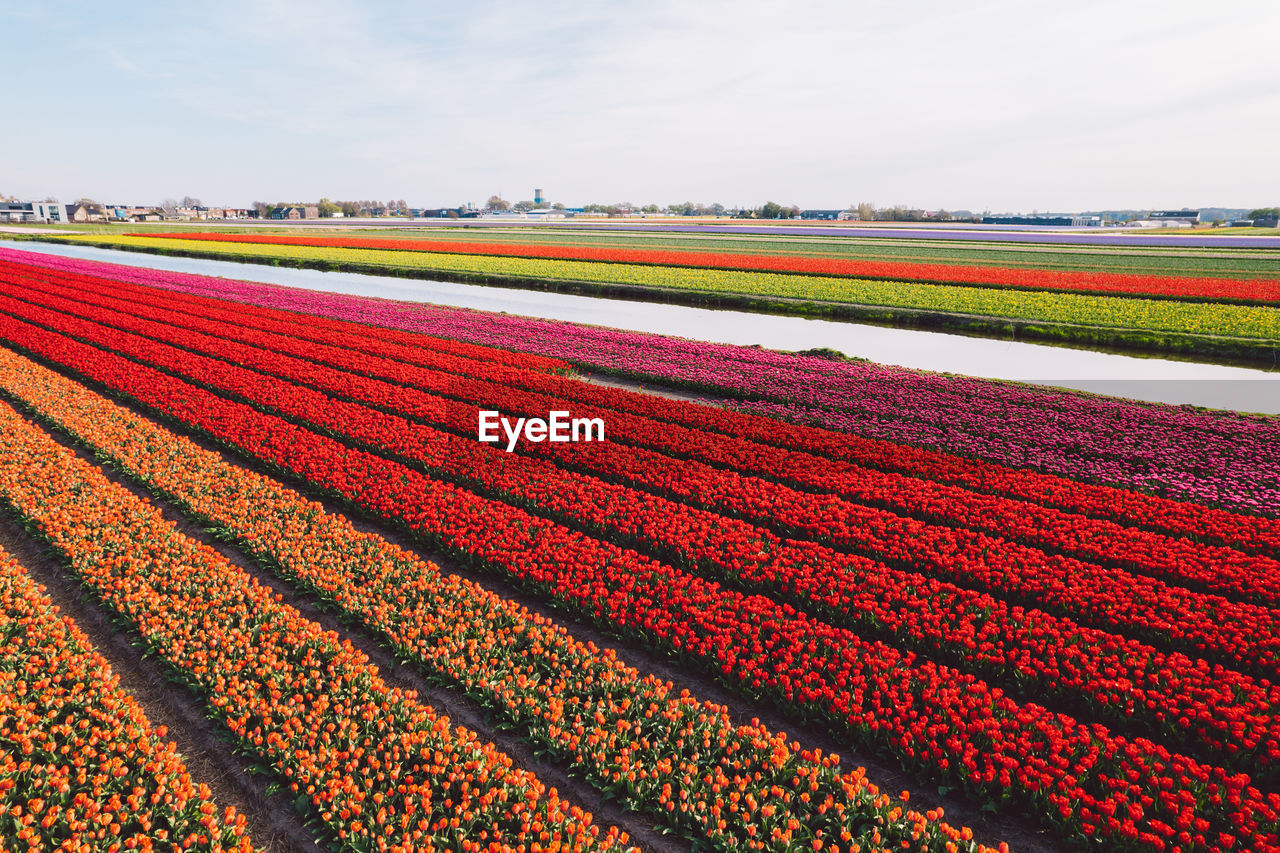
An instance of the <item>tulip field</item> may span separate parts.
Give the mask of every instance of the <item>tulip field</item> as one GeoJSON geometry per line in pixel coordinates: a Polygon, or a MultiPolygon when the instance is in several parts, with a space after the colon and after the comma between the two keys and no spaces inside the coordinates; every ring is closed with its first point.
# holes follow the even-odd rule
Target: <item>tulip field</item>
{"type": "MultiPolygon", "coordinates": [[[[1139,851],[1280,851],[1280,420],[1198,411],[510,316],[333,294],[0,249],[0,509],[49,559],[45,566],[0,553],[0,837],[14,849],[271,850],[252,813],[226,805],[113,676],[110,662],[40,588],[41,572],[63,574],[146,653],[145,662],[197,702],[218,745],[293,806],[289,818],[328,850],[990,851],[1016,848],[1139,851]],[[481,411],[532,419],[558,410],[603,422],[605,441],[485,443],[476,439],[481,411]],[[583,371],[705,395],[709,404],[585,381],[583,371]],[[461,722],[434,701],[439,695],[474,711],[461,722]],[[401,668],[434,693],[404,687],[401,668]]],[[[1114,317],[1156,329],[1277,338],[1274,281],[1242,293],[1239,280],[1103,274],[1068,293],[1042,269],[972,286],[974,273],[750,255],[660,259],[631,248],[604,259],[571,247],[379,246],[261,238],[251,248],[287,257],[368,252],[432,265],[533,265],[547,275],[659,275],[681,282],[789,282],[892,301],[941,290],[965,309],[1114,317]]],[[[193,235],[118,238],[180,245],[193,235]]]]}
{"type": "Polygon", "coordinates": [[[997,266],[975,266],[800,257],[777,255],[581,246],[550,246],[526,243],[374,238],[263,234],[232,234],[212,232],[151,232],[128,235],[139,237],[257,244],[406,251],[585,261],[679,267],[791,273],[941,284],[968,284],[1001,288],[1167,297],[1188,300],[1224,300],[1265,304],[1280,301],[1280,280],[1197,277],[1010,268],[997,266]]]}
{"type": "Polygon", "coordinates": [[[80,234],[44,239],[154,252],[424,277],[430,275],[517,286],[551,286],[644,299],[677,296],[695,304],[728,305],[758,310],[851,317],[890,324],[920,324],[1008,336],[1011,322],[1026,337],[1160,351],[1168,350],[1271,363],[1280,337],[1280,284],[1277,279],[1241,279],[1043,270],[718,253],[459,242],[245,234],[162,233],[158,234],[80,234]]]}

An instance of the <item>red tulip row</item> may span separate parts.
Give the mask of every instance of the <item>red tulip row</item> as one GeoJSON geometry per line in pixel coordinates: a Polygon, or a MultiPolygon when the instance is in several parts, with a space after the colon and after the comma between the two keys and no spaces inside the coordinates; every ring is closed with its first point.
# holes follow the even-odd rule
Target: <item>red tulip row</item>
{"type": "MultiPolygon", "coordinates": [[[[1274,674],[1280,667],[1280,615],[1268,609],[1166,585],[1160,581],[1072,561],[973,534],[974,541],[958,544],[950,528],[933,528],[940,535],[930,566],[952,576],[1131,634],[1140,634],[1159,644],[1184,647],[1197,656],[1207,652],[1232,663],[1274,674]]],[[[178,372],[341,433],[409,457],[454,460],[454,476],[469,474],[470,463],[456,463],[456,454],[473,443],[454,441],[447,449],[440,443],[452,438],[379,411],[333,399],[325,395],[129,333],[0,296],[0,307],[67,333],[80,335],[127,354],[178,372]]],[[[323,385],[327,390],[373,396],[384,405],[407,407],[414,397],[412,391],[222,339],[204,340],[197,334],[151,323],[152,331],[169,331],[169,338],[192,347],[212,346],[221,356],[323,385]]],[[[896,540],[881,539],[879,549],[906,564],[922,558],[900,548],[918,548],[926,525],[897,531],[896,540]]],[[[435,417],[446,401],[427,399],[413,409],[415,415],[435,417]]],[[[696,511],[677,507],[661,523],[686,525],[672,520],[696,511]]],[[[627,519],[627,512],[603,510],[599,516],[627,519]]],[[[500,466],[515,466],[518,462],[501,454],[500,466]]],[[[604,484],[579,478],[599,490],[608,490],[604,484]]],[[[101,310],[70,306],[92,314],[101,310]]],[[[131,321],[136,327],[148,321],[131,321]]]]}
{"type": "Polygon", "coordinates": [[[153,727],[135,698],[120,688],[110,666],[69,618],[61,617],[46,594],[11,556],[0,550],[0,837],[30,849],[152,850],[169,846],[201,851],[255,850],[245,832],[246,819],[230,806],[220,814],[206,785],[194,782],[164,727],[153,727]]]}
{"type": "MultiPolygon", "coordinates": [[[[752,470],[772,472],[806,488],[839,493],[868,504],[954,526],[983,530],[1005,538],[1083,557],[1087,560],[1175,580],[1270,605],[1280,604],[1280,561],[1227,548],[1204,545],[1005,498],[850,465],[832,465],[830,461],[748,444],[743,452],[766,457],[752,470]]],[[[574,392],[566,396],[524,396],[485,385],[458,385],[455,376],[438,376],[437,370],[462,373],[518,387],[546,387],[559,391],[596,386],[524,371],[500,373],[485,365],[445,364],[402,346],[426,371],[386,357],[364,355],[347,348],[368,337],[351,328],[344,337],[334,332],[322,333],[328,343],[308,343],[293,334],[318,337],[281,320],[247,321],[243,313],[206,305],[200,315],[156,308],[108,296],[93,290],[32,283],[25,279],[14,283],[51,294],[317,361],[372,376],[490,404],[497,400],[525,415],[545,414],[547,407],[596,395],[574,392]],[[245,326],[272,328],[256,332],[245,326]]],[[[613,439],[671,450],[691,445],[686,436],[673,434],[670,426],[635,417],[620,426],[613,417],[613,439]]],[[[589,409],[589,414],[610,417],[609,413],[589,409]]],[[[845,519],[836,519],[829,527],[841,527],[845,519]]],[[[397,346],[383,342],[380,348],[388,351],[397,346]]]]}
{"type": "Polygon", "coordinates": [[[3,336],[65,365],[380,516],[393,519],[460,556],[509,573],[609,626],[681,653],[742,686],[844,722],[872,742],[893,747],[911,763],[956,777],[989,797],[1028,800],[1073,830],[1108,837],[1110,846],[1153,849],[1275,846],[1280,796],[1260,794],[1247,779],[1167,751],[1143,739],[1128,740],[1030,704],[1020,705],[977,679],[825,625],[761,596],[744,596],[511,507],[429,479],[401,465],[349,447],[155,371],[61,336],[8,322],[3,336]]]}
{"type": "MultiPolygon", "coordinates": [[[[913,481],[923,477],[925,489],[948,483],[995,496],[997,501],[1012,500],[1007,515],[1036,514],[1034,528],[1050,529],[1058,518],[1027,503],[1057,507],[1069,513],[1134,525],[1196,540],[1216,542],[1258,553],[1273,554],[1280,550],[1280,526],[1274,521],[1103,486],[1097,486],[920,449],[656,397],[539,374],[487,371],[484,365],[457,363],[448,368],[481,379],[517,384],[525,389],[668,422],[717,432],[740,440],[805,451],[877,470],[905,473],[913,481]]],[[[441,366],[435,351],[441,339],[393,329],[379,329],[376,336],[366,334],[366,327],[331,319],[293,314],[283,311],[164,291],[164,303],[190,312],[358,350],[433,368],[441,366]]],[[[156,300],[157,290],[105,279],[16,264],[0,264],[0,269],[68,283],[92,290],[125,291],[148,301],[156,300]]],[[[1115,537],[1114,529],[1092,527],[1080,540],[1115,537]]],[[[847,465],[841,469],[847,477],[870,473],[847,465]]],[[[968,516],[969,522],[980,518],[991,509],[983,505],[968,516]]],[[[771,450],[747,444],[748,456],[766,454],[771,450]]],[[[792,454],[782,457],[802,462],[802,454],[792,454]]],[[[1063,522],[1069,526],[1082,522],[1071,516],[1063,522]]],[[[1006,516],[1000,525],[1016,529],[1006,516]]],[[[895,477],[887,486],[895,487],[903,478],[895,477]]],[[[1065,542],[1052,547],[1082,547],[1065,542]]],[[[1142,545],[1125,553],[1142,552],[1142,545]]]]}
{"type": "Polygon", "coordinates": [[[33,412],[153,490],[178,503],[190,517],[214,526],[238,545],[377,632],[398,654],[412,658],[430,674],[519,726],[521,737],[566,759],[597,787],[660,825],[721,849],[765,849],[779,845],[841,847],[909,842],[914,850],[997,852],[973,842],[971,832],[941,823],[939,812],[916,813],[877,791],[861,770],[844,771],[837,756],[810,751],[761,725],[734,725],[726,707],[697,700],[669,683],[624,665],[613,652],[574,640],[562,627],[470,581],[452,575],[370,533],[358,532],[349,522],[268,477],[242,469],[48,369],[0,347],[0,386],[33,412]]]}
{"type": "Polygon", "coordinates": [[[0,279],[31,284],[42,282],[102,293],[135,295],[153,305],[159,299],[169,308],[226,319],[240,318],[247,326],[295,334],[305,334],[312,339],[335,343],[357,336],[367,351],[383,354],[410,351],[427,363],[464,373],[476,371],[490,378],[524,374],[541,375],[570,371],[573,366],[556,358],[474,344],[453,339],[378,327],[316,315],[308,315],[141,285],[113,279],[28,264],[0,260],[0,279]]]}
{"type": "MultiPolygon", "coordinates": [[[[504,451],[376,412],[282,385],[275,391],[258,392],[259,377],[232,367],[222,375],[205,375],[215,386],[298,417],[345,440],[424,466],[428,473],[578,527],[771,594],[780,591],[800,607],[818,611],[826,618],[959,663],[986,677],[1016,683],[1034,695],[1065,695],[1070,703],[1084,698],[1091,712],[1116,723],[1133,716],[1194,752],[1207,747],[1213,761],[1234,766],[1270,768],[1280,756],[1280,720],[1272,722],[1270,709],[1280,704],[1280,689],[1271,690],[1238,673],[1179,655],[1166,655],[1134,641],[1035,610],[1013,616],[1005,601],[810,543],[787,540],[735,520],[563,470],[542,461],[505,455],[504,451]]],[[[929,567],[964,576],[952,567],[962,553],[934,544],[929,567]]],[[[917,552],[926,548],[927,532],[920,526],[901,546],[881,545],[886,554],[910,545],[917,552]]],[[[223,356],[253,367],[258,352],[233,345],[223,356]]],[[[185,374],[192,358],[183,354],[162,363],[185,374]]],[[[386,389],[380,401],[395,404],[397,389],[386,389]]],[[[474,408],[463,419],[475,424],[474,408]]],[[[855,530],[871,522],[854,520],[855,530]]]]}
{"type": "MultiPolygon", "coordinates": [[[[202,377],[218,386],[357,440],[428,467],[428,472],[568,523],[768,591],[781,590],[800,604],[858,629],[879,632],[900,643],[956,660],[988,677],[1020,683],[1037,695],[1084,694],[1092,711],[1114,721],[1134,714],[1194,751],[1207,743],[1216,762],[1273,764],[1280,721],[1273,729],[1270,711],[1278,697],[1237,673],[1177,655],[1168,656],[1135,642],[1035,610],[1013,619],[1005,602],[910,572],[895,572],[882,565],[803,542],[784,541],[770,533],[715,514],[693,510],[647,494],[567,472],[542,462],[509,458],[502,451],[376,412],[292,389],[259,393],[260,377],[232,368],[202,377]]],[[[1015,573],[998,562],[1006,543],[915,523],[890,525],[882,512],[851,506],[841,522],[827,531],[902,566],[921,565],[936,573],[969,581],[983,564],[1002,575],[1015,573]]],[[[219,355],[250,367],[262,367],[376,403],[412,411],[456,427],[474,428],[476,411],[436,398],[415,405],[412,392],[234,344],[187,336],[177,342],[209,350],[225,345],[219,355]]],[[[610,445],[545,445],[537,445],[559,458],[612,460],[612,471],[626,468],[632,455],[610,445]]],[[[674,471],[669,481],[692,493],[712,490],[705,478],[682,481],[674,471]]],[[[809,505],[777,506],[784,520],[803,524],[809,505]]],[[[185,354],[173,354],[162,366],[186,373],[194,360],[185,354]]],[[[739,490],[728,499],[749,500],[757,490],[739,490]]],[[[154,358],[148,350],[129,349],[131,355],[154,358]]],[[[1211,610],[1203,630],[1219,623],[1211,610]]],[[[1122,579],[1112,586],[1127,590],[1133,582],[1122,579]]],[[[1061,589],[1040,589],[1045,600],[1061,589]]],[[[798,492],[816,505],[822,499],[798,492]]]]}
{"type": "Polygon", "coordinates": [[[428,239],[399,240],[375,238],[185,232],[134,234],[128,236],[226,242],[348,248],[553,259],[786,273],[934,283],[985,285],[1006,288],[1126,295],[1157,295],[1185,299],[1213,298],[1263,302],[1280,301],[1280,280],[1248,280],[1093,271],[1069,271],[874,260],[822,258],[781,255],[731,253],[684,250],[526,244],[428,239]]]}
{"type": "MultiPolygon", "coordinates": [[[[1280,604],[1280,561],[1161,535],[897,475],[838,465],[822,459],[815,472],[814,459],[775,450],[772,470],[790,474],[789,479],[821,492],[820,496],[758,481],[753,489],[768,505],[749,516],[764,523],[768,517],[791,527],[788,532],[870,552],[886,559],[902,559],[867,533],[874,526],[916,555],[920,537],[927,536],[979,558],[993,548],[992,539],[963,530],[942,530],[910,522],[889,513],[869,511],[829,497],[830,492],[852,497],[859,503],[920,515],[944,525],[983,530],[1014,542],[1030,540],[1059,551],[1082,553],[1086,559],[1271,606],[1280,604]]],[[[204,334],[217,335],[249,345],[446,393],[454,397],[537,417],[565,401],[521,394],[333,346],[307,343],[292,337],[266,333],[170,311],[133,306],[121,300],[79,290],[47,285],[37,289],[46,305],[162,339],[175,333],[167,323],[202,333],[180,344],[220,355],[233,344],[203,339],[204,334]],[[80,303],[108,307],[87,313],[80,303]],[[146,316],[166,326],[136,320],[146,316]]],[[[670,426],[634,417],[619,425],[615,416],[609,420],[613,439],[636,444],[635,454],[668,469],[664,477],[683,483],[699,473],[699,503],[726,491],[714,481],[728,482],[728,505],[740,503],[741,477],[731,471],[720,474],[695,459],[677,461],[645,451],[645,444],[671,450],[690,447],[691,441],[672,436],[670,426]]],[[[442,424],[441,410],[450,408],[449,400],[431,399],[425,410],[437,423],[467,434],[475,430],[475,412],[442,424]]],[[[605,468],[584,466],[595,475],[628,478],[623,468],[632,467],[622,454],[611,454],[616,463],[605,468]]],[[[277,369],[249,348],[232,359],[278,373],[277,369]]],[[[1039,552],[998,542],[994,547],[1017,551],[1016,559],[1044,560],[1039,552]]],[[[564,457],[575,450],[548,445],[531,449],[564,457]]],[[[13,284],[0,292],[31,299],[24,287],[13,284]]],[[[367,401],[369,394],[337,388],[367,401]]],[[[609,413],[586,409],[587,414],[609,417],[609,413]]],[[[651,480],[638,483],[647,489],[655,486],[651,480]]],[[[719,512],[725,501],[709,503],[719,512]]],[[[406,394],[404,407],[416,398],[406,394]]],[[[421,406],[400,411],[425,411],[421,406]]]]}
{"type": "MultiPolygon", "coordinates": [[[[160,363],[185,373],[195,372],[215,385],[374,445],[377,449],[428,464],[430,472],[605,535],[621,533],[624,542],[639,543],[657,552],[768,591],[780,590],[826,616],[892,637],[894,641],[959,660],[983,674],[1025,684],[1035,694],[1083,694],[1093,712],[1113,721],[1132,714],[1163,730],[1174,742],[1207,744],[1216,761],[1273,764],[1276,736],[1269,723],[1273,697],[1239,674],[1179,656],[1166,656],[1128,640],[1035,612],[1010,617],[1005,603],[912,573],[891,572],[883,566],[804,543],[784,542],[766,531],[527,460],[515,460],[498,451],[377,412],[281,384],[276,391],[261,391],[263,377],[214,361],[201,371],[198,358],[176,350],[160,363]],[[934,600],[936,606],[921,608],[921,600],[934,600]],[[1098,651],[1070,648],[1088,643],[1098,651]]],[[[1200,630],[1205,637],[1220,618],[1221,602],[1208,601],[1200,630]]],[[[935,553],[936,565],[960,575],[955,549],[935,553]]],[[[1228,654],[1249,642],[1246,630],[1221,647],[1228,654]]],[[[258,352],[243,348],[229,354],[251,364],[258,352]]],[[[144,346],[128,352],[154,361],[156,348],[144,346]]],[[[1177,636],[1182,624],[1176,622],[1164,630],[1177,636]]]]}
{"type": "Polygon", "coordinates": [[[513,768],[511,759],[420,703],[413,694],[388,687],[364,655],[302,616],[214,550],[181,534],[153,508],[59,445],[4,404],[0,409],[0,498],[63,557],[85,584],[139,631],[155,652],[206,697],[211,710],[246,749],[287,778],[291,789],[317,813],[330,833],[352,849],[414,850],[447,843],[463,850],[507,849],[520,842],[532,850],[611,850],[626,842],[614,829],[602,834],[585,813],[561,799],[529,773],[513,768]]]}

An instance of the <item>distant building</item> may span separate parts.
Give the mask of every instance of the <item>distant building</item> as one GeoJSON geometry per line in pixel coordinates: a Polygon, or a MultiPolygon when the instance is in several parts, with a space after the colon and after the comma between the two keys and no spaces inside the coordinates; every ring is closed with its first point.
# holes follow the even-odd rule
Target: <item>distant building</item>
{"type": "Polygon", "coordinates": [[[1158,219],[1152,218],[1130,220],[1123,223],[1124,227],[1153,228],[1188,228],[1193,226],[1193,222],[1185,218],[1170,217],[1158,219]]]}
{"type": "Polygon", "coordinates": [[[1271,215],[1260,217],[1251,221],[1254,227],[1266,227],[1273,228],[1280,227],[1280,216],[1271,213],[1271,215]]]}
{"type": "Polygon", "coordinates": [[[67,221],[68,206],[55,202],[0,202],[0,220],[11,222],[22,222],[63,223],[67,221]]]}
{"type": "Polygon", "coordinates": [[[534,188],[534,204],[537,206],[542,206],[544,203],[543,190],[539,188],[534,188]]]}
{"type": "Polygon", "coordinates": [[[32,203],[28,202],[0,202],[0,221],[11,222],[34,222],[35,218],[32,203]]]}
{"type": "Polygon", "coordinates": [[[319,218],[318,206],[310,205],[303,206],[289,206],[272,209],[268,217],[273,220],[291,220],[314,219],[319,218]]]}
{"type": "Polygon", "coordinates": [[[1146,219],[1156,222],[1184,222],[1191,226],[1200,222],[1200,210],[1183,209],[1183,210],[1152,211],[1146,219]]]}
{"type": "Polygon", "coordinates": [[[840,214],[846,211],[842,210],[806,209],[801,212],[800,218],[807,220],[836,220],[840,218],[840,214]]]}
{"type": "Polygon", "coordinates": [[[158,221],[163,218],[161,212],[155,208],[108,204],[106,208],[106,216],[109,221],[124,222],[158,221]]]}
{"type": "Polygon", "coordinates": [[[67,221],[71,222],[84,223],[98,221],[105,221],[107,217],[101,208],[94,206],[90,206],[79,204],[67,205],[67,221]]]}
{"type": "Polygon", "coordinates": [[[1097,215],[1079,215],[1072,218],[1070,224],[1074,227],[1101,227],[1104,223],[1102,217],[1097,215]]]}
{"type": "Polygon", "coordinates": [[[1053,226],[1069,226],[1073,224],[1073,217],[1057,216],[981,216],[980,221],[984,224],[1020,225],[1053,226]]]}

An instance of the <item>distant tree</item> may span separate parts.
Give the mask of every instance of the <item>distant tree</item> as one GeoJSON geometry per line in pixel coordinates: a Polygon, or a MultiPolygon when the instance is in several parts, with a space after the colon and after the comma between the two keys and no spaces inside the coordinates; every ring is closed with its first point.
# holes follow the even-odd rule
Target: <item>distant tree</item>
{"type": "Polygon", "coordinates": [[[199,198],[188,196],[184,196],[181,201],[180,206],[185,207],[199,207],[204,206],[199,198]]]}
{"type": "Polygon", "coordinates": [[[58,199],[52,196],[48,196],[42,200],[45,203],[58,203],[58,199]]]}
{"type": "Polygon", "coordinates": [[[551,205],[552,210],[558,210],[562,211],[566,209],[566,206],[560,202],[556,202],[551,205]]]}
{"type": "Polygon", "coordinates": [[[498,195],[493,195],[488,200],[486,204],[486,209],[492,211],[502,211],[509,210],[511,206],[510,203],[503,199],[498,195]]]}
{"type": "Polygon", "coordinates": [[[251,204],[259,218],[266,218],[269,214],[271,207],[268,203],[261,201],[255,201],[251,204]]]}
{"type": "Polygon", "coordinates": [[[726,209],[724,205],[717,202],[712,204],[710,207],[710,212],[716,216],[720,216],[724,214],[726,209]]]}
{"type": "Polygon", "coordinates": [[[527,211],[535,208],[534,202],[529,200],[523,200],[518,202],[514,205],[514,209],[518,211],[527,211]]]}
{"type": "Polygon", "coordinates": [[[166,198],[161,202],[160,207],[164,214],[170,216],[176,215],[176,211],[179,204],[174,198],[166,198]]]}
{"type": "Polygon", "coordinates": [[[783,209],[781,205],[772,201],[767,201],[760,210],[760,218],[767,219],[780,219],[783,209]]]}
{"type": "Polygon", "coordinates": [[[1280,207],[1271,207],[1267,208],[1261,208],[1253,210],[1248,213],[1246,218],[1253,219],[1261,218],[1271,216],[1280,216],[1280,207]]]}
{"type": "Polygon", "coordinates": [[[318,215],[323,218],[329,218],[341,210],[340,206],[327,198],[321,198],[317,204],[318,215]]]}
{"type": "Polygon", "coordinates": [[[873,203],[863,202],[852,208],[858,215],[859,220],[868,221],[874,220],[875,216],[875,212],[873,203]]]}

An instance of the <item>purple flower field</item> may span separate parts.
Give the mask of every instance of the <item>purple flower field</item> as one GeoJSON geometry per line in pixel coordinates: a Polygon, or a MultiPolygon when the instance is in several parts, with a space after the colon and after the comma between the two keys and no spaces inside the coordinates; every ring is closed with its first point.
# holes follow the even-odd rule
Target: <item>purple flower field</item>
{"type": "Polygon", "coordinates": [[[113,277],[140,284],[433,335],[560,358],[588,370],[689,387],[725,399],[735,409],[1109,485],[1264,515],[1280,515],[1280,420],[1194,410],[893,368],[862,362],[839,362],[787,353],[461,309],[294,289],[263,284],[4,250],[6,260],[113,277]]]}

